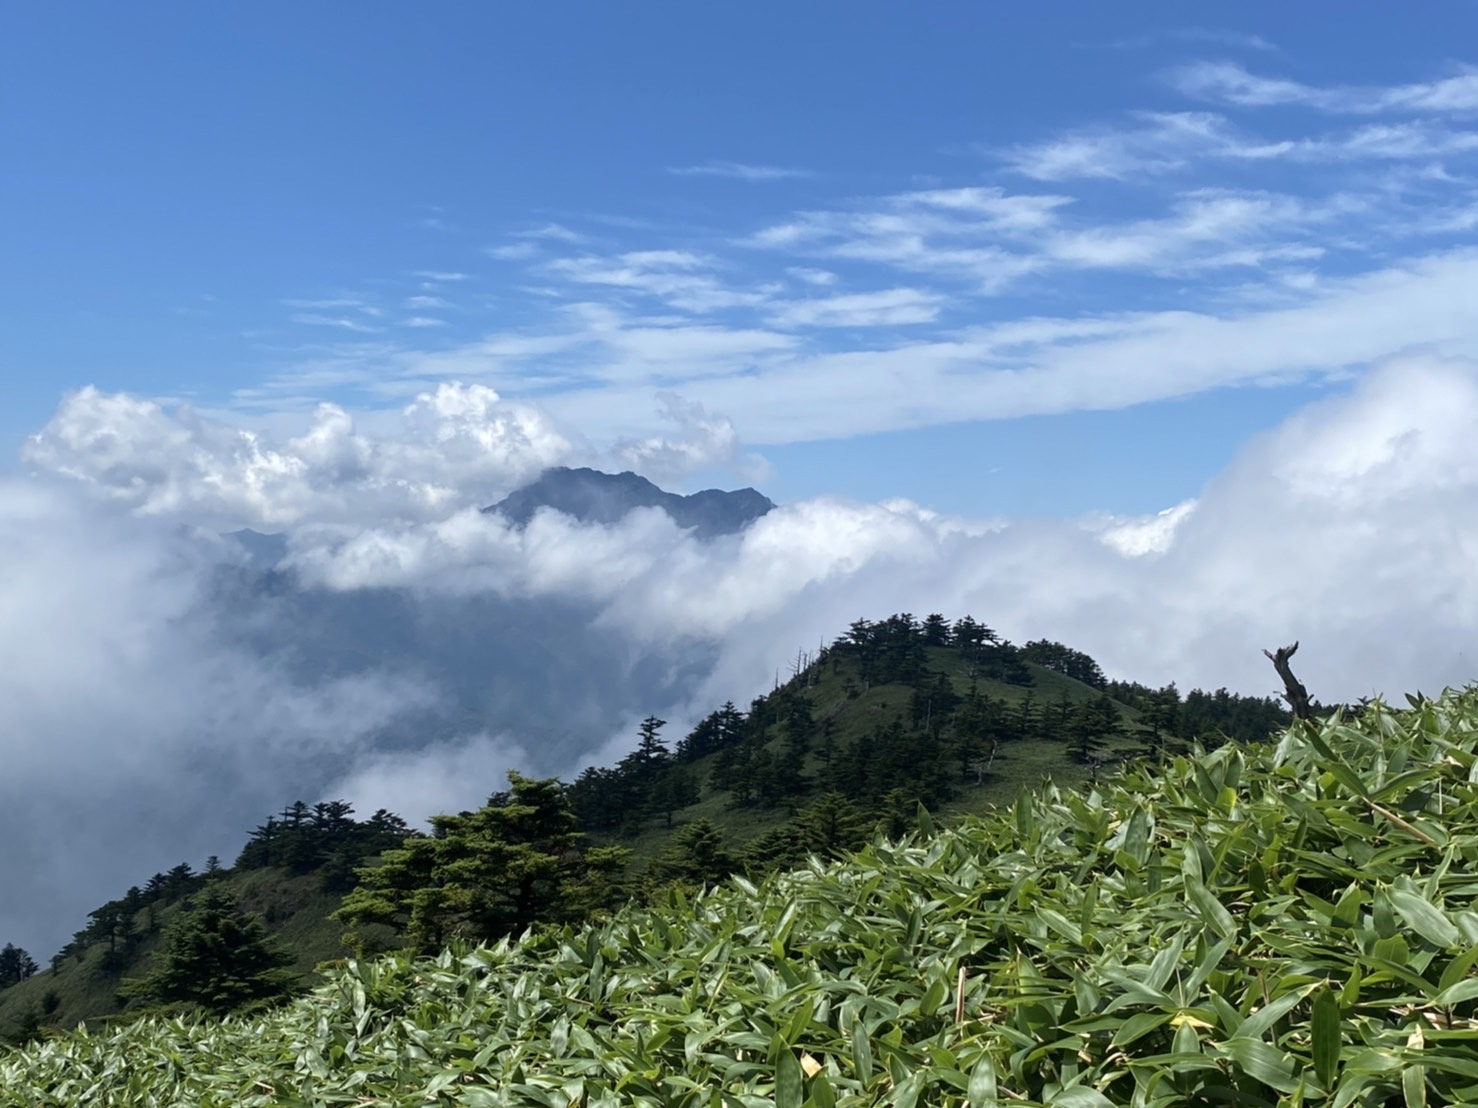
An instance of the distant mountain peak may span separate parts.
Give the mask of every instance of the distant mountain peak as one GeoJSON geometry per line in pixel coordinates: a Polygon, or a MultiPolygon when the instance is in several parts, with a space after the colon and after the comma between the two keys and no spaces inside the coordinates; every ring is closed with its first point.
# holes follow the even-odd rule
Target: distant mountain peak
{"type": "Polygon", "coordinates": [[[517,526],[525,526],[539,508],[549,507],[585,522],[616,523],[636,508],[657,507],[666,512],[680,527],[693,530],[704,539],[737,532],[775,507],[772,501],[752,488],[729,491],[710,489],[684,496],[668,492],[632,471],[612,474],[589,468],[553,467],[544,471],[539,478],[482,511],[502,515],[517,526]]]}

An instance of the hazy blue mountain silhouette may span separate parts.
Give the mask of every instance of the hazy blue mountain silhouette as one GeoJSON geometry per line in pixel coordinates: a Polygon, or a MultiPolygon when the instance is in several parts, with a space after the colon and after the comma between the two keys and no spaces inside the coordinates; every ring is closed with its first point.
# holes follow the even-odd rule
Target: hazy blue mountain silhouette
{"type": "Polygon", "coordinates": [[[732,491],[710,489],[684,496],[665,491],[648,480],[630,471],[614,475],[588,468],[554,467],[544,471],[539,478],[482,511],[500,514],[518,526],[525,526],[539,508],[549,507],[585,522],[617,523],[635,508],[660,507],[682,528],[693,529],[701,539],[736,533],[774,508],[774,503],[751,487],[732,491]]]}

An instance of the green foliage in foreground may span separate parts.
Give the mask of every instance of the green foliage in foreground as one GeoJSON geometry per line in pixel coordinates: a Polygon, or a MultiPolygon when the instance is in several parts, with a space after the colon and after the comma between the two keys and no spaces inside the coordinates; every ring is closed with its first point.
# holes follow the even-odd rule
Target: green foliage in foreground
{"type": "Polygon", "coordinates": [[[348,967],[313,995],[264,1016],[213,1021],[144,1020],[97,1038],[80,1032],[0,1056],[0,1104],[11,1105],[617,1105],[824,1108],[833,1105],[936,1105],[1441,1104],[1478,1101],[1478,783],[1478,691],[1396,712],[1376,704],[1358,721],[1289,730],[1276,746],[1223,749],[1125,775],[1089,794],[1047,788],[995,816],[897,845],[881,843],[838,865],[816,864],[751,887],[743,881],[578,932],[566,929],[419,962],[402,956],[348,967]]]}

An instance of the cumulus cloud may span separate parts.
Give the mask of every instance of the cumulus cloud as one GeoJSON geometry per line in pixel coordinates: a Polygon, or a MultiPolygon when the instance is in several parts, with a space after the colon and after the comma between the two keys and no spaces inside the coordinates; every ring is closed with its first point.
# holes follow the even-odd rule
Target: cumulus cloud
{"type": "Polygon", "coordinates": [[[1180,526],[1196,508],[1196,501],[1188,500],[1149,516],[1132,519],[1124,519],[1111,516],[1087,521],[1089,528],[1097,532],[1101,540],[1122,554],[1134,556],[1161,554],[1169,549],[1180,526]]]}
{"type": "Polygon", "coordinates": [[[170,412],[151,400],[85,388],[67,396],[53,419],[25,443],[21,457],[31,466],[68,477],[106,499],[146,515],[187,517],[202,525],[276,530],[303,521],[351,521],[438,517],[469,503],[487,503],[569,456],[574,448],[547,417],[529,405],[507,402],[487,386],[447,383],[420,395],[400,413],[398,435],[376,438],[358,432],[351,414],[333,404],[319,404],[305,433],[277,443],[260,433],[204,418],[187,407],[170,412]]]}
{"type": "MultiPolygon", "coordinates": [[[[1017,638],[1050,635],[1089,650],[1116,674],[1269,692],[1259,648],[1286,638],[1304,638],[1311,684],[1330,699],[1464,679],[1463,644],[1478,616],[1478,582],[1463,555],[1478,541],[1469,507],[1478,494],[1478,473],[1464,444],[1478,422],[1478,376],[1469,362],[1406,358],[1371,372],[1349,394],[1315,406],[1254,443],[1197,499],[1145,520],[970,524],[905,504],[865,505],[822,499],[782,507],[733,540],[702,548],[657,518],[632,518],[618,528],[590,529],[551,517],[519,539],[467,517],[433,543],[434,528],[417,524],[397,541],[437,552],[439,579],[465,583],[478,564],[506,586],[549,593],[575,587],[601,607],[606,623],[651,643],[672,635],[721,637],[721,658],[706,692],[721,699],[764,678],[781,644],[814,643],[861,614],[881,615],[893,610],[972,612],[1017,638]],[[548,567],[518,576],[511,567],[537,562],[548,567]]],[[[314,570],[324,582],[398,584],[414,579],[426,563],[400,554],[365,577],[364,536],[340,552],[317,550],[314,570]]]]}
{"type": "MultiPolygon", "coordinates": [[[[1478,366],[1427,355],[1390,361],[1252,442],[1195,500],[1152,518],[1020,521],[955,519],[905,501],[869,505],[826,497],[782,506],[737,535],[700,543],[653,509],[604,527],[541,512],[521,531],[454,498],[383,517],[365,479],[445,435],[446,472],[416,471],[420,482],[446,488],[465,463],[459,441],[489,432],[489,397],[462,389],[430,393],[405,413],[399,439],[377,440],[329,420],[288,454],[318,479],[258,480],[260,497],[285,496],[287,590],[261,591],[247,570],[222,568],[225,546],[188,539],[176,522],[213,520],[254,501],[218,491],[238,455],[257,458],[238,429],[170,422],[138,401],[81,410],[113,413],[126,435],[45,433],[31,463],[59,462],[52,476],[0,486],[0,575],[10,583],[0,627],[0,742],[10,758],[0,789],[0,830],[21,847],[0,862],[9,895],[0,908],[0,934],[43,950],[80,923],[81,913],[166,863],[232,851],[248,826],[295,793],[345,796],[366,811],[383,804],[412,818],[479,802],[507,766],[565,775],[630,743],[633,721],[654,710],[679,730],[726,699],[746,702],[798,648],[830,640],[852,620],[901,610],[975,615],[1012,639],[1052,637],[1089,652],[1114,676],[1269,694],[1277,685],[1260,649],[1301,639],[1300,676],[1325,701],[1464,682],[1473,676],[1467,650],[1478,628],[1478,468],[1469,445],[1478,426],[1478,366]]],[[[680,418],[708,418],[673,401],[680,418]]]]}
{"type": "Polygon", "coordinates": [[[680,482],[694,473],[721,467],[739,473],[751,480],[761,480],[770,473],[769,466],[761,456],[745,452],[733,423],[727,418],[710,414],[699,402],[687,400],[672,391],[658,393],[661,418],[676,425],[679,433],[672,435],[656,435],[620,441],[613,446],[611,452],[621,466],[642,474],[658,484],[680,482]]]}
{"type": "MultiPolygon", "coordinates": [[[[1325,694],[1340,697],[1424,680],[1456,678],[1456,638],[1431,637],[1409,657],[1392,650],[1388,665],[1346,665],[1350,641],[1374,642],[1406,618],[1421,624],[1471,621],[1478,585],[1460,555],[1469,537],[1464,504],[1478,492],[1478,473],[1464,444],[1478,420],[1478,378],[1469,362],[1402,359],[1370,373],[1350,394],[1313,407],[1249,447],[1198,499],[1146,520],[972,525],[905,504],[863,505],[822,499],[782,507],[730,542],[700,548],[655,516],[595,530],[554,518],[517,540],[468,516],[434,544],[435,526],[415,525],[400,540],[440,550],[439,575],[458,559],[490,566],[494,579],[552,593],[576,586],[607,607],[604,619],[645,636],[720,634],[743,639],[783,611],[790,624],[773,626],[756,641],[812,641],[861,614],[898,607],[974,612],[1018,635],[1052,634],[1092,649],[1120,674],[1263,687],[1257,645],[1286,634],[1326,637],[1325,694]],[[554,565],[514,579],[512,565],[549,559],[554,565]],[[1440,592],[1462,605],[1407,604],[1440,592]],[[1384,519],[1410,522],[1408,532],[1391,532],[1384,519]],[[1387,579],[1391,589],[1373,592],[1364,583],[1387,579]]],[[[421,560],[391,559],[377,576],[365,577],[362,536],[339,554],[320,549],[315,571],[327,582],[358,564],[362,572],[340,582],[402,584],[423,572],[421,560]]]]}
{"type": "Polygon", "coordinates": [[[383,808],[400,813],[440,813],[476,809],[486,803],[489,795],[505,786],[508,770],[526,770],[532,761],[529,752],[508,739],[481,733],[463,736],[414,751],[384,751],[367,755],[327,788],[328,795],[354,797],[357,810],[367,814],[383,808]]]}

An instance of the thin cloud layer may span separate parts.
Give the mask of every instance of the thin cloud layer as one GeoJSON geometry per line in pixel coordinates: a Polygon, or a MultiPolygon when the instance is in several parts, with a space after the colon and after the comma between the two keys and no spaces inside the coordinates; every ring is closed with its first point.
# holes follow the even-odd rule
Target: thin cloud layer
{"type": "MultiPolygon", "coordinates": [[[[501,311],[490,327],[458,289],[438,286],[439,345],[374,337],[321,347],[238,399],[259,408],[290,407],[325,387],[361,396],[367,406],[450,377],[494,386],[508,399],[536,404],[603,445],[648,439],[653,394],[669,391],[731,421],[760,446],[1014,417],[1119,407],[1252,383],[1263,385],[1347,374],[1420,346],[1458,357],[1478,354],[1478,330],[1462,307],[1473,273],[1476,71],[1464,68],[1376,87],[1318,86],[1278,75],[1274,53],[1263,48],[1262,70],[1209,58],[1160,74],[1180,100],[1046,126],[1007,145],[959,139],[979,161],[967,172],[900,174],[894,186],[835,187],[836,177],[819,174],[802,207],[786,202],[795,189],[746,190],[742,217],[726,219],[696,198],[684,221],[708,212],[713,224],[589,215],[508,234],[493,248],[501,311]],[[1001,337],[1026,330],[1031,338],[1012,346],[1001,337]]],[[[368,304],[329,289],[319,311],[337,325],[382,326],[368,304]]],[[[1185,28],[1167,35],[1182,42],[1267,47],[1241,33],[1185,28]]],[[[688,167],[676,175],[774,177],[773,168],[718,162],[688,167]]]]}
{"type": "Polygon", "coordinates": [[[1172,71],[1171,84],[1186,94],[1248,107],[1298,105],[1334,113],[1363,114],[1390,113],[1469,113],[1478,111],[1478,71],[1468,66],[1453,75],[1428,81],[1383,87],[1313,86],[1293,80],[1256,75],[1238,63],[1223,61],[1204,61],[1172,71]]]}

